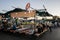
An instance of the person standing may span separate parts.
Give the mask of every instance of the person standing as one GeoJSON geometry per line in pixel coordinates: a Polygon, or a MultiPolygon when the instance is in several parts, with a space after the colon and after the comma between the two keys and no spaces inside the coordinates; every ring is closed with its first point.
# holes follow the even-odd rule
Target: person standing
{"type": "Polygon", "coordinates": [[[50,32],[52,32],[52,23],[50,21],[48,27],[50,32]]]}

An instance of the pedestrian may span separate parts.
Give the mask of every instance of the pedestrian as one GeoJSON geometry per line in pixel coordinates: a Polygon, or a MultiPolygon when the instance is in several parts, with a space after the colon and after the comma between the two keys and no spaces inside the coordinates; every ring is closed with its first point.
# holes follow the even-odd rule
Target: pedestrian
{"type": "Polygon", "coordinates": [[[46,26],[48,26],[50,32],[52,32],[52,23],[48,23],[50,24],[46,26]]]}
{"type": "Polygon", "coordinates": [[[14,22],[13,25],[12,29],[15,30],[16,30],[16,24],[14,22]]]}
{"type": "Polygon", "coordinates": [[[52,32],[52,27],[50,25],[49,28],[50,32],[52,32]]]}
{"type": "Polygon", "coordinates": [[[8,25],[7,21],[5,20],[1,23],[3,23],[3,30],[6,31],[7,31],[8,25]]]}

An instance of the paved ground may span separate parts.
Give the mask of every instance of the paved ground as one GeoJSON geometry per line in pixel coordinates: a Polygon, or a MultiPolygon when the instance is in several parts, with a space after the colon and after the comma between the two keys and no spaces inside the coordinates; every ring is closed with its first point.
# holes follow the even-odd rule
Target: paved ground
{"type": "Polygon", "coordinates": [[[20,34],[15,34],[3,32],[0,32],[0,40],[60,40],[60,28],[55,28],[55,30],[54,28],[52,32],[49,32],[49,31],[45,33],[42,35],[40,36],[42,37],[31,36],[27,35],[29,36],[25,36],[20,34]]]}
{"type": "Polygon", "coordinates": [[[43,35],[40,39],[43,40],[60,40],[60,28],[55,28],[55,30],[54,28],[52,32],[47,32],[44,34],[43,35]]]}

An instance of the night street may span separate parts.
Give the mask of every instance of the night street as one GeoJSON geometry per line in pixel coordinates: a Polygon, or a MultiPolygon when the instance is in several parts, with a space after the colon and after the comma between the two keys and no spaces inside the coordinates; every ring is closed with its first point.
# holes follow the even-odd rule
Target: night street
{"type": "Polygon", "coordinates": [[[41,37],[32,36],[24,35],[15,34],[3,32],[0,32],[0,40],[60,40],[60,30],[59,32],[60,28],[55,28],[55,30],[54,28],[52,32],[50,32],[48,31],[42,35],[41,36],[41,37]]]}

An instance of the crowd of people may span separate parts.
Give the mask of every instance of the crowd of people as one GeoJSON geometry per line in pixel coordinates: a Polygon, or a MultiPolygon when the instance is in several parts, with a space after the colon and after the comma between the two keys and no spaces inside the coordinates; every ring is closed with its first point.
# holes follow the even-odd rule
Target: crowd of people
{"type": "MultiPolygon", "coordinates": [[[[27,27],[25,30],[24,27],[25,26],[20,23],[16,21],[18,21],[16,18],[15,22],[13,19],[13,21],[9,20],[9,21],[5,19],[6,20],[2,20],[0,23],[0,31],[7,31],[14,32],[15,33],[17,29],[24,29],[23,31],[23,32],[26,32],[27,30],[27,32],[31,30],[32,28],[33,33],[40,33],[44,31],[45,29],[49,29],[50,31],[51,32],[52,32],[52,28],[56,26],[60,25],[60,22],[59,24],[55,22],[55,23],[50,22],[48,21],[49,22],[39,23],[35,24],[35,28],[34,26],[28,27],[28,26],[32,25],[31,24],[27,26],[27,27]]],[[[20,31],[19,30],[19,32],[20,32],[20,31]]],[[[22,32],[22,31],[21,31],[21,32],[22,32]]]]}

